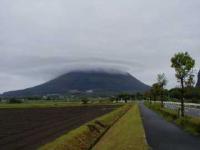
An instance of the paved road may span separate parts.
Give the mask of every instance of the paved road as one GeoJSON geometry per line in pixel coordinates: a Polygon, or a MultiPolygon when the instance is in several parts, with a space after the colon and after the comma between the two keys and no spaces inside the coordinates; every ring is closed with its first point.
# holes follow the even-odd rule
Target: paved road
{"type": "Polygon", "coordinates": [[[154,150],[200,150],[200,138],[192,136],[186,133],[179,128],[175,125],[164,120],[164,119],[154,112],[147,108],[142,104],[140,104],[141,115],[142,115],[145,131],[146,133],[147,141],[152,148],[154,150]]]}

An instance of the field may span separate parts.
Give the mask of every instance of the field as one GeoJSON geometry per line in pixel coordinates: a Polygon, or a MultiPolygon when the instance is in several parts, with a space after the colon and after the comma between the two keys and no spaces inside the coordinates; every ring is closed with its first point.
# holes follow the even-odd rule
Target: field
{"type": "MultiPolygon", "coordinates": [[[[77,106],[83,106],[81,102],[80,101],[74,102],[56,101],[58,100],[54,101],[43,101],[37,100],[39,101],[26,101],[22,103],[10,103],[4,102],[0,103],[0,109],[9,108],[20,108],[18,109],[25,108],[46,108],[53,107],[53,108],[57,107],[61,108],[59,107],[77,106]]],[[[89,105],[94,105],[92,104],[86,104],[89,105]]]]}
{"type": "Polygon", "coordinates": [[[151,104],[145,102],[146,106],[142,103],[135,102],[126,104],[111,104],[93,103],[85,105],[78,103],[52,102],[45,103],[41,102],[33,103],[12,104],[4,103],[0,109],[0,150],[30,150],[34,149],[47,150],[110,150],[114,149],[119,150],[145,150],[150,148],[155,149],[160,146],[169,149],[172,147],[176,149],[187,147],[195,149],[199,149],[200,147],[199,137],[193,136],[182,130],[185,129],[199,133],[199,118],[192,118],[187,116],[186,118],[177,118],[177,112],[165,108],[161,108],[159,103],[151,104]],[[174,121],[173,123],[165,121],[161,116],[174,121]],[[147,109],[146,105],[154,110],[147,109]],[[167,141],[163,135],[168,136],[167,141]],[[178,124],[181,128],[175,125],[174,122],[178,124]],[[174,138],[174,133],[179,138],[174,138]],[[169,140],[171,144],[166,144],[169,140]],[[155,113],[159,111],[159,115],[155,113]]]}
{"type": "Polygon", "coordinates": [[[120,106],[112,105],[102,105],[98,106],[81,106],[54,108],[26,108],[20,109],[8,108],[0,109],[0,150],[19,149],[21,150],[26,149],[35,149],[42,145],[47,143],[51,141],[73,129],[78,127],[83,124],[93,119],[109,112],[120,106]]]}

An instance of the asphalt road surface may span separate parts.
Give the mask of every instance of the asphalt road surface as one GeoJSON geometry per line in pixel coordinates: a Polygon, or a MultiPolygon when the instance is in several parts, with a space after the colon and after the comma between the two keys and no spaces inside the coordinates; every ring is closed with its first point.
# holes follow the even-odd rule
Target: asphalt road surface
{"type": "Polygon", "coordinates": [[[143,121],[147,139],[148,144],[150,145],[153,150],[200,150],[200,138],[198,137],[193,136],[186,133],[178,127],[175,125],[166,121],[160,116],[151,110],[145,107],[144,104],[140,104],[140,109],[143,121]]]}

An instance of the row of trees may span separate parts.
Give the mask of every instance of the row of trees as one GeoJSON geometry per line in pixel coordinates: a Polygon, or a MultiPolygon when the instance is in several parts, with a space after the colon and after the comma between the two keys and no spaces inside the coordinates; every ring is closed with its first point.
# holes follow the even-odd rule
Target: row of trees
{"type": "MultiPolygon", "coordinates": [[[[196,87],[185,87],[184,90],[184,95],[185,101],[190,102],[199,103],[200,101],[200,88],[196,87]]],[[[181,99],[181,89],[179,88],[173,88],[174,89],[170,89],[168,92],[168,96],[176,100],[177,99],[181,99]]]]}
{"type": "MultiPolygon", "coordinates": [[[[175,75],[177,79],[178,83],[180,83],[180,88],[178,88],[178,92],[181,103],[181,116],[184,116],[184,101],[186,90],[186,89],[190,89],[190,92],[194,84],[194,78],[193,69],[195,65],[195,61],[187,52],[181,53],[183,52],[180,52],[176,54],[171,58],[171,67],[175,69],[176,74],[175,75]]],[[[155,100],[159,97],[162,106],[163,108],[164,95],[166,95],[167,91],[165,88],[167,81],[165,74],[158,74],[157,78],[157,82],[153,84],[151,90],[145,95],[149,95],[151,101],[152,99],[155,100]]]]}
{"type": "Polygon", "coordinates": [[[121,100],[125,101],[126,104],[128,102],[126,101],[133,100],[140,100],[144,99],[144,95],[141,93],[137,92],[136,94],[122,93],[118,95],[115,97],[114,96],[114,100],[120,101],[121,100]]]}
{"type": "Polygon", "coordinates": [[[195,81],[194,80],[195,75],[194,74],[193,69],[195,65],[195,60],[186,52],[179,52],[174,55],[171,59],[171,67],[175,69],[175,75],[179,84],[180,84],[180,88],[176,88],[169,90],[165,89],[166,86],[168,81],[164,73],[160,74],[157,75],[157,82],[152,85],[151,89],[143,94],[139,93],[135,94],[130,94],[124,93],[117,96],[117,100],[123,100],[126,102],[129,100],[133,100],[137,99],[138,100],[142,99],[146,99],[150,100],[150,104],[152,100],[154,101],[158,100],[161,101],[161,105],[163,108],[164,104],[165,103],[163,103],[166,98],[168,98],[172,97],[180,100],[181,104],[181,116],[184,116],[184,100],[185,98],[190,99],[200,98],[200,88],[194,88],[195,81]]]}

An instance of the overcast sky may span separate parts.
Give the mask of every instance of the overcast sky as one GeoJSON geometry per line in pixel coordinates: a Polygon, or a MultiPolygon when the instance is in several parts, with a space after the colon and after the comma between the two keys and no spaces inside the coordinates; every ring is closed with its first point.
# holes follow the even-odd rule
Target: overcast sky
{"type": "Polygon", "coordinates": [[[81,68],[112,68],[130,72],[134,76],[147,84],[151,85],[156,79],[158,73],[165,73],[169,81],[168,88],[178,85],[174,76],[174,71],[170,66],[170,59],[177,51],[188,51],[196,60],[196,70],[200,68],[200,0],[96,0],[0,0],[0,92],[24,88],[36,85],[44,82],[68,71],[81,68]]]}

